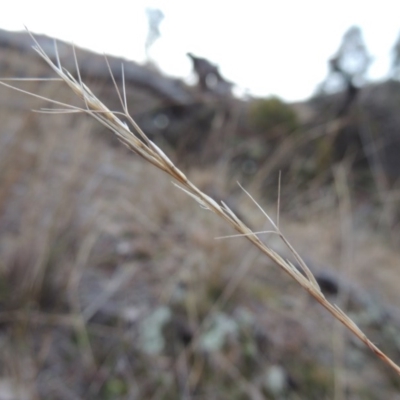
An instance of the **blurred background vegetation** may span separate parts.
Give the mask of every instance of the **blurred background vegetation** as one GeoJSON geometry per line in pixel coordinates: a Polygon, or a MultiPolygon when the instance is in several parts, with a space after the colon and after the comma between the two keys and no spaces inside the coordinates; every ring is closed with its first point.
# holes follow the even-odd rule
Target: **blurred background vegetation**
{"type": "MultiPolygon", "coordinates": [[[[50,106],[47,102],[1,87],[0,98],[0,399],[398,399],[399,379],[293,283],[241,238],[218,240],[213,238],[234,233],[173,187],[165,176],[126,150],[102,126],[80,114],[43,115],[29,110],[50,106]]],[[[217,200],[223,200],[255,230],[269,230],[268,223],[235,182],[240,181],[275,219],[279,176],[281,172],[280,212],[281,228],[312,269],[327,297],[349,313],[374,342],[400,363],[399,222],[400,130],[400,38],[394,46],[392,70],[385,81],[370,84],[365,77],[372,60],[359,28],[353,26],[344,34],[342,44],[329,61],[329,74],[310,100],[289,104],[276,97],[260,98],[233,96],[233,86],[212,61],[191,54],[197,84],[190,85],[163,75],[153,64],[142,65],[109,57],[111,69],[119,83],[124,63],[128,107],[136,121],[188,175],[193,182],[217,200]]],[[[2,77],[49,77],[51,72],[31,49],[31,38],[26,34],[0,31],[0,69],[2,77]]],[[[122,109],[103,56],[76,48],[82,79],[113,111],[122,109]]],[[[59,81],[15,82],[25,90],[69,104],[83,105],[59,81]]],[[[149,35],[146,42],[146,53],[157,39],[163,15],[159,10],[149,10],[149,35]]],[[[70,46],[58,43],[62,64],[74,75],[78,74],[70,46]]],[[[264,239],[284,257],[290,258],[290,252],[271,234],[264,239]]],[[[55,58],[51,39],[38,36],[39,43],[55,58]]]]}

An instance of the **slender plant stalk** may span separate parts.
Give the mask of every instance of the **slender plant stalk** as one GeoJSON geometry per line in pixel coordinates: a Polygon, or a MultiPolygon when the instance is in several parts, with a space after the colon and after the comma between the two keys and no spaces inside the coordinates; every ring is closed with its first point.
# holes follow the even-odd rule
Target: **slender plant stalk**
{"type": "MultiPolygon", "coordinates": [[[[74,52],[78,80],[74,78],[69,72],[62,67],[57,53],[56,64],[50,59],[32,35],[31,36],[36,44],[33,48],[59,77],[85,102],[85,108],[77,107],[40,96],[14,87],[4,82],[0,82],[4,86],[51,102],[64,108],[61,109],[42,109],[41,112],[52,113],[70,113],[79,112],[88,114],[110,129],[124,145],[144,159],[169,175],[176,181],[175,185],[199,203],[202,208],[212,212],[232,226],[239,234],[247,239],[308,292],[308,293],[356,336],[377,356],[392,368],[400,375],[400,367],[380,350],[337,305],[330,303],[323,294],[314,276],[305,263],[280,230],[279,223],[275,223],[255,201],[250,194],[243,189],[263,213],[273,227],[273,232],[278,235],[292,253],[299,264],[303,274],[291,263],[283,258],[260,240],[256,233],[244,224],[224,202],[218,203],[194,185],[181,170],[177,168],[162,150],[146,136],[130,115],[127,104],[124,78],[122,95],[116,83],[110,67],[106,58],[109,70],[123,109],[122,113],[110,111],[91,91],[81,80],[78,63],[74,52]],[[119,119],[118,115],[124,116],[131,124],[135,131],[131,131],[126,123],[119,119]]],[[[122,68],[122,78],[124,73],[122,68]]]]}

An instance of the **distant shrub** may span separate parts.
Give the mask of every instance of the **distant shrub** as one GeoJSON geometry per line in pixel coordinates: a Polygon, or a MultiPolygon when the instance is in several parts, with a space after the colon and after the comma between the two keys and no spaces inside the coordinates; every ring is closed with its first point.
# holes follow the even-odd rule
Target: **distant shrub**
{"type": "Polygon", "coordinates": [[[284,132],[289,132],[296,129],[298,126],[298,119],[294,110],[288,105],[277,97],[271,97],[269,98],[259,99],[252,102],[249,107],[248,115],[250,127],[259,133],[264,133],[272,131],[276,133],[284,132]]]}

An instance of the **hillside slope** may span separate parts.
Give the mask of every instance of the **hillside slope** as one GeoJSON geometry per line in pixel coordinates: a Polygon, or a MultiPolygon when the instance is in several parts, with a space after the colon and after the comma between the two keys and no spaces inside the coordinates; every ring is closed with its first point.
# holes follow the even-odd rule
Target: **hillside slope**
{"type": "MultiPolygon", "coordinates": [[[[177,398],[222,399],[325,399],[337,397],[353,399],[397,399],[399,381],[387,367],[339,326],[293,282],[241,238],[213,239],[235,233],[172,185],[169,178],[128,151],[87,116],[74,114],[44,115],[29,111],[50,106],[43,101],[0,87],[0,319],[0,396],[18,399],[173,399],[177,398]]],[[[399,253],[369,216],[376,210],[352,185],[347,163],[337,164],[334,169],[334,185],[319,185],[318,175],[301,187],[294,172],[281,186],[285,201],[279,225],[324,283],[327,297],[351,314],[363,330],[396,361],[400,362],[398,336],[400,326],[399,253]]],[[[178,117],[176,123],[191,132],[211,131],[206,141],[186,158],[189,146],[178,147],[183,139],[165,140],[168,154],[187,168],[189,178],[217,200],[227,200],[255,230],[269,230],[265,218],[234,182],[242,175],[255,198],[274,216],[277,184],[268,185],[270,196],[265,195],[265,181],[271,179],[273,155],[279,164],[289,158],[295,165],[297,136],[286,140],[280,130],[274,130],[270,161],[251,174],[230,167],[240,149],[259,149],[261,134],[244,127],[238,107],[244,102],[216,100],[176,81],[156,87],[132,80],[126,82],[128,101],[133,114],[154,129],[153,113],[178,117]],[[198,167],[194,158],[203,152],[215,155],[198,167]],[[180,99],[168,97],[159,87],[173,89],[180,99]],[[197,118],[183,118],[188,108],[197,118]],[[237,137],[232,145],[230,134],[236,128],[237,137]]],[[[25,47],[26,36],[15,35],[15,39],[0,40],[2,76],[49,76],[44,64],[25,47]]],[[[29,91],[70,104],[78,104],[73,94],[59,82],[18,82],[29,91]]],[[[111,80],[88,67],[81,75],[108,105],[119,106],[111,80]]],[[[83,66],[100,63],[96,55],[76,49],[83,66]]],[[[291,254],[273,234],[265,239],[286,258],[291,254]]],[[[62,64],[75,69],[71,51],[61,44],[62,64]]],[[[134,66],[152,81],[168,79],[146,67],[134,66]]],[[[119,69],[120,60],[110,60],[110,64],[119,69]]],[[[302,127],[305,136],[313,132],[302,127]]]]}

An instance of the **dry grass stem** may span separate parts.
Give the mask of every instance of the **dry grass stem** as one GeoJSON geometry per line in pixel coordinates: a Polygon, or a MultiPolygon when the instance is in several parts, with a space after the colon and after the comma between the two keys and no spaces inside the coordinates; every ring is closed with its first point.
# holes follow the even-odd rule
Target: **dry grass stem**
{"type": "MultiPolygon", "coordinates": [[[[317,301],[364,343],[372,352],[386,363],[400,375],[400,367],[388,357],[374,344],[368,338],[348,316],[337,306],[329,302],[323,294],[315,278],[303,260],[281,232],[279,226],[265,212],[246,190],[242,188],[257,206],[273,227],[273,232],[279,236],[292,253],[299,264],[304,274],[299,271],[293,264],[283,258],[259,239],[257,232],[253,232],[225,203],[219,204],[193,184],[182,171],[178,169],[163,151],[151,141],[135,122],[129,114],[126,99],[124,81],[122,96],[108,64],[110,74],[116,88],[124,113],[111,112],[92,92],[81,80],[77,59],[75,54],[75,60],[78,78],[77,80],[66,70],[62,67],[58,56],[56,64],[50,59],[33,37],[36,43],[35,50],[57,75],[83,100],[85,107],[81,108],[62,103],[27,92],[17,88],[14,89],[43,99],[66,108],[61,110],[41,110],[45,112],[80,112],[88,114],[110,129],[124,145],[141,157],[169,175],[176,181],[175,185],[198,202],[201,207],[212,212],[224,220],[268,257],[300,285],[317,301]],[[134,128],[134,132],[130,130],[127,124],[118,118],[119,113],[123,115],[134,128]]],[[[5,86],[14,88],[7,83],[1,82],[5,86]]]]}

